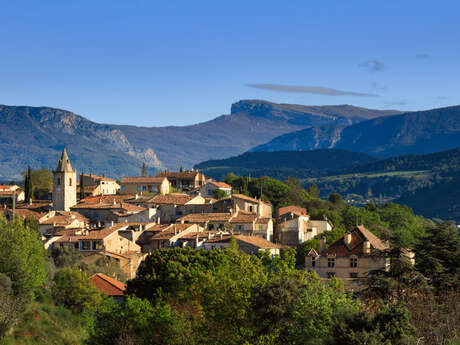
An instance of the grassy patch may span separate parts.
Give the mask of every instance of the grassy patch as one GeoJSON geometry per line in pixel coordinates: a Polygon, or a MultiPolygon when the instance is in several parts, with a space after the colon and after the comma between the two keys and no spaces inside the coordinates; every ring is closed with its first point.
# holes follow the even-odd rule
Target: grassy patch
{"type": "Polygon", "coordinates": [[[28,307],[20,323],[6,338],[1,341],[1,345],[48,345],[52,344],[75,345],[83,344],[87,336],[85,325],[85,321],[81,316],[72,314],[71,311],[63,307],[54,305],[50,300],[41,302],[32,302],[28,307]]]}

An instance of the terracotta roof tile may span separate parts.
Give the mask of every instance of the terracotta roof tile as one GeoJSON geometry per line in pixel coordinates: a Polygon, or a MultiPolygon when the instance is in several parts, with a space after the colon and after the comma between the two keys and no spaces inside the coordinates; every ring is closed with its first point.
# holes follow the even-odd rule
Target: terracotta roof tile
{"type": "Polygon", "coordinates": [[[224,243],[228,242],[232,239],[230,238],[234,238],[238,241],[244,242],[253,246],[261,249],[274,248],[283,248],[284,246],[273,243],[261,237],[256,236],[234,235],[224,235],[222,238],[218,237],[215,238],[207,241],[207,243],[215,243],[224,242],[224,243]]]}
{"type": "Polygon", "coordinates": [[[230,197],[235,198],[237,198],[245,200],[251,202],[255,203],[259,203],[260,201],[268,205],[270,205],[272,204],[266,201],[257,199],[241,194],[234,194],[230,197]]]}
{"type": "Polygon", "coordinates": [[[166,172],[161,172],[156,175],[156,177],[164,177],[168,178],[169,177],[173,178],[186,179],[193,179],[200,173],[196,171],[171,172],[165,171],[166,172]]]}
{"type": "Polygon", "coordinates": [[[345,236],[341,238],[320,253],[321,256],[333,254],[337,256],[343,256],[356,255],[363,254],[363,245],[364,241],[368,240],[372,249],[381,251],[389,249],[389,246],[387,245],[381,240],[371,232],[362,226],[358,226],[351,231],[351,240],[349,244],[345,244],[345,236]]]}
{"type": "Polygon", "coordinates": [[[288,206],[287,206],[279,208],[277,213],[279,217],[283,215],[288,213],[292,213],[297,215],[300,216],[307,215],[307,212],[305,208],[300,207],[292,205],[288,206]]]}
{"type": "Polygon", "coordinates": [[[219,188],[228,189],[232,189],[232,187],[226,183],[225,182],[221,182],[211,181],[213,182],[209,182],[209,183],[214,185],[218,187],[219,188]]]}
{"type": "Polygon", "coordinates": [[[157,195],[149,201],[155,204],[163,204],[180,205],[184,205],[193,199],[194,199],[194,197],[184,194],[174,193],[176,194],[157,195]]]}
{"type": "Polygon", "coordinates": [[[108,295],[109,296],[123,296],[126,289],[126,285],[122,283],[117,280],[107,276],[101,273],[96,273],[89,278],[92,285],[96,287],[99,291],[108,295]]]}
{"type": "Polygon", "coordinates": [[[178,219],[177,222],[181,222],[182,221],[192,223],[218,222],[228,222],[231,218],[232,217],[231,213],[198,213],[194,214],[189,214],[178,219]]]}
{"type": "Polygon", "coordinates": [[[161,184],[165,181],[166,177],[123,177],[121,181],[119,182],[122,184],[161,184]]]}

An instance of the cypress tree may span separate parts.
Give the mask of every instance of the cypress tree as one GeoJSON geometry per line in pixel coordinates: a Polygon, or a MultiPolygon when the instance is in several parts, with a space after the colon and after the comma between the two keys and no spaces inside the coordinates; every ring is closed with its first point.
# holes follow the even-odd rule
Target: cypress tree
{"type": "Polygon", "coordinates": [[[83,178],[83,174],[84,173],[80,174],[80,200],[84,199],[85,198],[85,194],[83,178]]]}
{"type": "Polygon", "coordinates": [[[142,167],[141,171],[141,175],[142,177],[146,177],[146,165],[144,161],[142,167]]]}
{"type": "Polygon", "coordinates": [[[28,183],[28,173],[26,173],[24,179],[24,189],[25,197],[25,201],[28,202],[29,191],[28,190],[29,186],[28,183]]]}
{"type": "Polygon", "coordinates": [[[33,192],[33,188],[31,176],[31,169],[29,165],[28,167],[27,176],[26,180],[26,184],[27,186],[25,187],[26,191],[25,194],[26,202],[30,202],[32,199],[33,192]]]}

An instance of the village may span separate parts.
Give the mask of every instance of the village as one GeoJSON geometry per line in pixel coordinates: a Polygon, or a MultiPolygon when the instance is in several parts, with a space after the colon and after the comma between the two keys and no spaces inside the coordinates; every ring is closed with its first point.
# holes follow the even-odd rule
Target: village
{"type": "MultiPolygon", "coordinates": [[[[85,262],[90,263],[104,257],[116,262],[130,280],[134,278],[139,267],[148,254],[159,249],[176,247],[209,250],[229,248],[232,240],[236,241],[238,249],[248,254],[255,254],[264,251],[271,256],[279,255],[282,249],[300,244],[333,229],[334,225],[328,220],[311,220],[306,209],[293,205],[281,207],[275,211],[269,202],[233,192],[231,185],[208,178],[198,171],[188,170],[159,172],[155,177],[139,176],[124,177],[119,181],[103,176],[82,173],[78,182],[77,173],[73,168],[65,147],[53,176],[52,202],[36,200],[24,203],[24,192],[17,186],[0,186],[0,195],[4,201],[10,198],[12,207],[3,206],[2,212],[7,221],[16,217],[36,219],[45,249],[69,247],[77,249],[84,257],[85,262]]],[[[305,258],[305,269],[316,272],[323,279],[336,277],[346,281],[352,281],[365,276],[368,271],[379,269],[389,270],[390,257],[375,254],[390,251],[389,243],[381,240],[365,227],[357,226],[346,233],[344,237],[327,247],[322,237],[320,252],[312,249],[305,258]]],[[[97,274],[90,279],[106,293],[118,296],[123,294],[124,285],[113,277],[97,274]]],[[[414,253],[404,247],[400,252],[414,264],[414,253]]]]}

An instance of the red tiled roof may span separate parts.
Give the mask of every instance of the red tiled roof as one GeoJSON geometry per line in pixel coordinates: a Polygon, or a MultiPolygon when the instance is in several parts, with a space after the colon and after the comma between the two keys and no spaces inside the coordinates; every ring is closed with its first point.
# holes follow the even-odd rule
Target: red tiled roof
{"type": "Polygon", "coordinates": [[[169,177],[183,179],[195,179],[196,175],[200,173],[196,171],[171,172],[165,171],[166,172],[161,172],[156,175],[156,177],[169,177]]]}
{"type": "Polygon", "coordinates": [[[24,194],[24,191],[18,190],[0,190],[0,195],[5,196],[13,196],[15,194],[17,196],[24,194]]]}
{"type": "Polygon", "coordinates": [[[92,174],[83,174],[83,176],[86,176],[96,180],[105,181],[109,181],[116,182],[116,180],[114,179],[105,177],[92,174]]]}
{"type": "Polygon", "coordinates": [[[221,182],[211,181],[213,182],[209,182],[209,183],[214,185],[218,187],[219,188],[228,189],[232,189],[232,187],[226,183],[225,182],[221,182]]]}
{"type": "Polygon", "coordinates": [[[230,223],[252,223],[256,221],[258,217],[258,215],[256,214],[239,211],[237,215],[233,217],[230,221],[230,223]]]}
{"type": "Polygon", "coordinates": [[[106,294],[109,296],[123,296],[126,289],[126,285],[122,283],[117,280],[107,276],[101,273],[96,273],[89,278],[91,284],[95,287],[101,292],[106,294]]]}
{"type": "Polygon", "coordinates": [[[113,203],[114,201],[118,203],[121,201],[128,200],[126,199],[131,199],[135,196],[126,194],[122,194],[120,195],[111,195],[91,196],[83,199],[79,202],[86,203],[113,203]]]}
{"type": "Polygon", "coordinates": [[[298,215],[298,216],[307,215],[307,212],[305,208],[299,207],[297,206],[292,205],[288,206],[282,207],[278,209],[278,217],[288,213],[292,213],[298,215]]]}
{"type": "Polygon", "coordinates": [[[337,256],[345,256],[363,254],[363,244],[365,240],[369,241],[371,249],[373,249],[381,251],[389,249],[389,246],[381,240],[366,228],[362,226],[358,226],[351,231],[351,240],[349,244],[345,244],[345,237],[346,235],[341,238],[335,242],[329,247],[321,252],[320,255],[325,255],[334,254],[337,256]]]}
{"type": "Polygon", "coordinates": [[[192,224],[173,224],[169,226],[169,227],[162,231],[157,233],[150,238],[153,240],[164,240],[169,239],[178,234],[186,230],[192,226],[194,225],[192,224]]]}
{"type": "Polygon", "coordinates": [[[263,249],[270,248],[283,248],[284,246],[273,243],[261,237],[256,236],[234,235],[225,235],[221,237],[223,238],[218,237],[208,240],[207,243],[215,243],[224,242],[224,243],[228,242],[232,239],[230,238],[234,238],[238,241],[244,242],[253,246],[256,247],[263,249]]]}
{"type": "Polygon", "coordinates": [[[186,194],[180,194],[178,193],[176,194],[157,195],[149,201],[155,204],[163,204],[180,205],[184,205],[193,199],[195,198],[186,194]]]}
{"type": "Polygon", "coordinates": [[[82,236],[81,240],[82,239],[93,240],[99,239],[103,239],[115,232],[129,225],[129,223],[118,223],[113,226],[99,230],[93,230],[89,231],[87,235],[82,236]]]}
{"type": "MultiPolygon", "coordinates": [[[[15,210],[15,215],[16,215],[22,218],[26,218],[29,217],[34,219],[38,221],[39,219],[45,215],[45,213],[38,212],[28,209],[24,209],[18,208],[16,209],[15,210]]],[[[9,209],[8,211],[12,213],[12,210],[9,209]]]]}
{"type": "Polygon", "coordinates": [[[122,184],[162,184],[165,179],[165,177],[123,177],[121,181],[119,182],[122,184]]]}
{"type": "Polygon", "coordinates": [[[197,213],[193,214],[189,214],[178,219],[177,222],[181,222],[182,221],[192,223],[218,222],[228,222],[231,218],[232,217],[231,213],[197,213]]]}
{"type": "Polygon", "coordinates": [[[232,198],[237,198],[245,200],[250,202],[257,203],[262,202],[268,205],[270,205],[272,204],[266,201],[257,199],[241,194],[234,194],[233,193],[232,198]]]}

